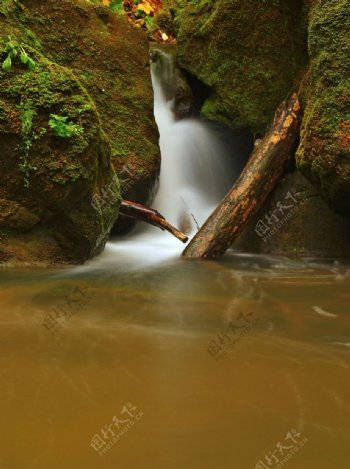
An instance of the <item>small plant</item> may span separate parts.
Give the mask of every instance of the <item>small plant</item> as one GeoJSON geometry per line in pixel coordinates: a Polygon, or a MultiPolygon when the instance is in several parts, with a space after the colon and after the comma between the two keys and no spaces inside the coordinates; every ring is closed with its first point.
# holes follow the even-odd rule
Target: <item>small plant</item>
{"type": "Polygon", "coordinates": [[[154,25],[154,17],[152,16],[146,16],[145,19],[145,24],[148,31],[151,31],[154,25]]]}
{"type": "Polygon", "coordinates": [[[103,5],[107,6],[109,8],[120,15],[126,15],[130,21],[134,22],[144,29],[150,31],[153,26],[153,19],[155,14],[161,10],[162,6],[162,0],[102,0],[103,5]]]}
{"type": "Polygon", "coordinates": [[[123,0],[111,0],[108,5],[109,7],[112,11],[121,15],[124,13],[123,0]]]}
{"type": "Polygon", "coordinates": [[[61,116],[54,114],[50,114],[49,126],[53,131],[56,136],[63,138],[69,138],[80,135],[84,132],[84,128],[79,125],[75,124],[71,121],[67,122],[68,116],[61,116]]]}
{"type": "Polygon", "coordinates": [[[35,61],[30,57],[28,55],[23,47],[18,45],[11,40],[11,37],[8,37],[8,41],[5,46],[3,53],[8,54],[2,64],[2,69],[7,72],[10,72],[12,67],[13,59],[19,56],[20,62],[27,66],[29,70],[34,71],[36,67],[35,61]]]}

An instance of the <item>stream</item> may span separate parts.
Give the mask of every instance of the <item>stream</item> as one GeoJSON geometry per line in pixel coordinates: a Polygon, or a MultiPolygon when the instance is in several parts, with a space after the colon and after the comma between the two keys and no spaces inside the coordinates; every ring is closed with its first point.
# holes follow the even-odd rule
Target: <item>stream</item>
{"type": "Polygon", "coordinates": [[[337,264],[328,265],[230,253],[221,262],[190,262],[178,259],[134,271],[116,268],[82,273],[4,270],[0,271],[1,299],[0,358],[1,366],[0,408],[2,427],[0,447],[0,468],[110,468],[118,466],[132,468],[184,468],[188,469],[255,468],[257,463],[270,454],[293,428],[309,441],[288,463],[290,468],[347,469],[349,460],[350,330],[349,316],[350,284],[349,266],[337,264]],[[130,402],[143,417],[117,439],[117,425],[111,426],[116,442],[97,451],[91,445],[92,439],[113,423],[113,416],[125,421],[131,416],[121,410],[130,402]]]}

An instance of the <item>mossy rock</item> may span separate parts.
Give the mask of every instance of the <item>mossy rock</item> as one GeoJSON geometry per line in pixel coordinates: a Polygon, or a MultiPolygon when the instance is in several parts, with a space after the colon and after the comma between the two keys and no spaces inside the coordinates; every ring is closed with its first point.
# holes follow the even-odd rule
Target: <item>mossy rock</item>
{"type": "Polygon", "coordinates": [[[28,27],[41,41],[43,53],[51,60],[72,70],[86,89],[94,102],[104,131],[110,144],[112,164],[120,177],[122,196],[145,204],[159,175],[160,166],[159,137],[153,114],[153,95],[149,67],[149,46],[146,33],[117,14],[102,6],[97,6],[84,0],[24,0],[22,4],[26,7],[27,23],[28,27]]]}
{"type": "Polygon", "coordinates": [[[21,62],[18,55],[12,59],[12,68],[7,71],[0,69],[0,157],[2,170],[0,176],[0,229],[2,250],[15,260],[32,263],[82,262],[102,249],[117,216],[120,199],[119,185],[112,167],[110,146],[101,126],[100,118],[94,103],[82,82],[71,69],[55,63],[33,46],[34,35],[29,39],[22,22],[23,9],[15,9],[8,15],[0,17],[0,41],[1,61],[7,57],[5,50],[9,35],[18,52],[22,47],[35,63],[34,70],[21,62]],[[52,113],[66,118],[71,122],[82,131],[68,138],[58,137],[48,124],[52,113]],[[106,187],[110,188],[112,202],[98,205],[91,201],[106,187]]]}
{"type": "Polygon", "coordinates": [[[272,120],[276,108],[297,85],[301,70],[307,60],[306,35],[306,16],[301,0],[273,0],[269,1],[237,0],[202,0],[191,2],[184,2],[180,5],[169,5],[170,10],[175,14],[175,23],[178,28],[178,59],[180,66],[198,78],[213,90],[202,108],[202,114],[212,120],[219,120],[234,128],[249,127],[255,134],[263,134],[272,120]]]}
{"type": "Polygon", "coordinates": [[[4,50],[8,35],[36,62],[36,70],[30,70],[16,58],[9,74],[2,70],[0,74],[0,142],[3,148],[0,202],[3,209],[0,225],[3,234],[0,242],[5,258],[33,263],[81,262],[97,253],[102,249],[116,219],[121,196],[145,202],[159,174],[160,160],[157,130],[153,116],[153,95],[149,71],[148,42],[145,33],[108,9],[85,0],[9,0],[2,3],[0,11],[0,50],[4,50]],[[68,138],[59,138],[49,126],[51,114],[67,118],[67,122],[84,130],[68,138]],[[120,175],[119,183],[114,170],[120,175]]]}
{"type": "Polygon", "coordinates": [[[296,156],[298,167],[314,184],[327,202],[340,213],[350,216],[350,41],[349,37],[350,25],[350,2],[346,0],[326,0],[322,2],[311,2],[309,30],[309,51],[311,62],[310,82],[307,93],[307,104],[302,126],[301,143],[296,156]]]}

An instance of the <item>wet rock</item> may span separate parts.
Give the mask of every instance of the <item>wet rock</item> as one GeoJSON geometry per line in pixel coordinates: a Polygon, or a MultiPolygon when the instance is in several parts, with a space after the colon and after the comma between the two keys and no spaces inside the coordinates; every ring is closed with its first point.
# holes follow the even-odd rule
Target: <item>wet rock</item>
{"type": "Polygon", "coordinates": [[[9,35],[19,51],[23,48],[36,63],[35,69],[31,70],[17,58],[13,58],[11,71],[0,70],[0,143],[1,149],[0,200],[8,216],[0,218],[0,245],[16,260],[32,263],[38,261],[48,263],[82,262],[102,249],[116,219],[121,196],[132,190],[140,201],[147,197],[158,175],[160,162],[157,143],[158,135],[152,113],[153,101],[148,65],[148,43],[144,33],[107,9],[96,8],[87,2],[43,0],[26,0],[21,3],[8,1],[7,7],[0,10],[0,50],[4,59],[9,35]],[[53,114],[73,127],[73,134],[66,136],[67,128],[63,126],[60,137],[49,124],[53,114]],[[127,168],[128,182],[126,191],[123,168],[127,168]],[[114,168],[121,177],[119,183],[114,168]]]}
{"type": "Polygon", "coordinates": [[[257,215],[233,245],[234,249],[247,252],[302,257],[337,258],[350,258],[350,220],[345,217],[335,214],[324,201],[316,189],[299,171],[285,175],[257,215]]]}
{"type": "Polygon", "coordinates": [[[176,60],[176,47],[164,45],[161,49],[157,49],[158,45],[153,45],[150,54],[151,61],[156,64],[155,71],[159,70],[163,92],[168,101],[173,101],[173,107],[172,109],[176,118],[180,119],[188,117],[194,113],[195,107],[195,99],[190,86],[186,78],[177,65],[176,60]]]}
{"type": "Polygon", "coordinates": [[[43,47],[50,59],[69,66],[79,78],[94,101],[105,134],[111,148],[111,161],[120,179],[122,196],[144,204],[150,200],[160,169],[160,156],[158,144],[159,137],[153,114],[153,95],[149,67],[149,44],[145,33],[122,17],[101,6],[89,7],[87,3],[68,0],[61,1],[57,8],[55,0],[35,2],[36,8],[31,8],[30,26],[42,39],[43,47]],[[54,27],[55,34],[51,33],[54,27]]]}

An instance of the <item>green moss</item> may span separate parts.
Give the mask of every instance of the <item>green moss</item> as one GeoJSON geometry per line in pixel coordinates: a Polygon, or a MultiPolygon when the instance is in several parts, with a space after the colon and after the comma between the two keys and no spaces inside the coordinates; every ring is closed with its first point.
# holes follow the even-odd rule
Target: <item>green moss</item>
{"type": "MultiPolygon", "coordinates": [[[[95,111],[99,114],[100,122],[111,148],[112,160],[115,169],[120,172],[128,159],[131,168],[145,168],[145,177],[150,181],[156,178],[159,168],[159,158],[158,135],[153,115],[153,96],[148,65],[148,42],[145,34],[129,25],[126,19],[112,13],[106,8],[93,9],[95,14],[90,15],[90,7],[86,1],[72,1],[72,8],[69,1],[62,3],[57,9],[53,0],[49,0],[44,6],[33,8],[29,22],[32,31],[40,38],[45,56],[53,62],[58,63],[74,72],[74,76],[93,99],[95,111]]],[[[81,108],[80,103],[75,103],[70,111],[69,117],[75,108],[81,108]]],[[[61,115],[68,115],[62,107],[61,115]]]]}
{"type": "Polygon", "coordinates": [[[304,173],[319,189],[326,200],[342,213],[350,214],[350,203],[349,199],[350,187],[350,50],[350,3],[346,0],[330,0],[314,6],[310,12],[309,37],[309,50],[311,61],[311,79],[306,98],[307,102],[302,128],[301,143],[297,153],[297,162],[299,167],[304,173]]]}
{"type": "Polygon", "coordinates": [[[27,43],[31,44],[34,48],[40,51],[42,51],[42,44],[40,40],[33,31],[25,27],[22,30],[25,37],[27,43]]]}
{"type": "Polygon", "coordinates": [[[152,102],[153,98],[149,86],[149,76],[146,77],[147,81],[144,85],[144,89],[130,87],[121,76],[121,80],[115,80],[113,73],[106,71],[102,74],[100,71],[87,74],[79,72],[79,76],[87,89],[92,90],[96,106],[100,111],[102,125],[111,146],[112,161],[117,169],[121,169],[126,160],[132,161],[137,166],[142,165],[147,174],[155,173],[158,164],[159,150],[157,143],[157,133],[152,112],[152,102]],[[100,90],[96,90],[96,82],[100,83],[100,90]],[[146,103],[144,92],[149,92],[146,103]],[[149,112],[144,111],[148,108],[149,112]]]}
{"type": "Polygon", "coordinates": [[[16,3],[18,3],[14,0],[1,0],[0,5],[0,14],[6,16],[7,16],[16,9],[16,3]]]}
{"type": "Polygon", "coordinates": [[[183,9],[177,9],[176,22],[179,26],[178,41],[178,58],[180,66],[196,76],[207,85],[212,88],[212,92],[202,111],[205,117],[224,122],[232,127],[249,126],[256,133],[264,133],[270,122],[278,105],[296,85],[298,73],[307,60],[306,45],[306,31],[301,0],[288,0],[265,2],[257,2],[250,0],[220,0],[215,2],[211,0],[202,0],[197,2],[188,2],[183,9]]]}
{"type": "Polygon", "coordinates": [[[45,2],[25,2],[23,9],[19,6],[7,11],[7,18],[0,16],[0,51],[8,35],[24,46],[37,63],[35,71],[30,72],[17,61],[9,74],[0,73],[0,94],[1,184],[15,200],[20,197],[24,205],[28,204],[40,219],[40,230],[46,229],[51,241],[53,235],[62,250],[72,258],[82,260],[101,250],[116,218],[120,201],[120,187],[111,165],[111,158],[116,169],[121,171],[126,164],[129,171],[142,175],[139,182],[140,192],[147,193],[150,183],[158,175],[159,163],[158,135],[152,113],[153,97],[148,66],[148,42],[145,34],[129,25],[127,21],[104,8],[96,9],[87,0],[45,0],[45,2]],[[30,188],[23,191],[23,175],[18,167],[21,155],[19,144],[22,131],[20,102],[31,101],[36,112],[32,120],[32,138],[27,161],[38,169],[30,173],[30,188]],[[64,116],[84,129],[84,133],[68,139],[57,138],[48,125],[51,114],[64,116]],[[105,190],[109,193],[108,204],[104,201],[96,208],[91,200],[102,197],[105,190]]]}

